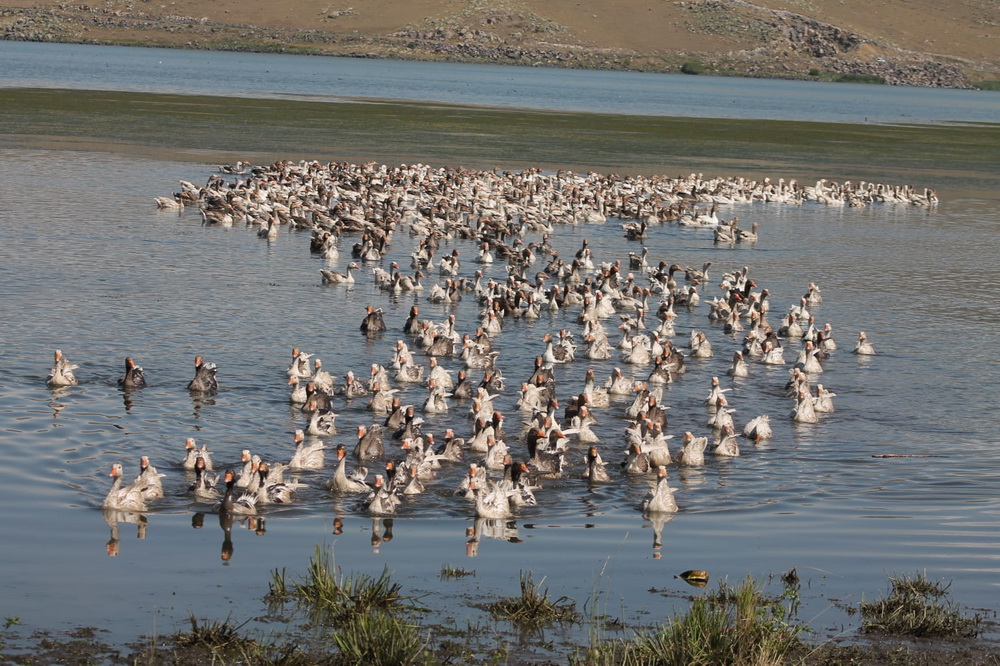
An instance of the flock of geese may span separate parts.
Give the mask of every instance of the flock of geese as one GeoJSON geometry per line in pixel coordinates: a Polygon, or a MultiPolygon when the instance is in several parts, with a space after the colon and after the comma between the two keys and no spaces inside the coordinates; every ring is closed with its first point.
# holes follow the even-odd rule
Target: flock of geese
{"type": "MultiPolygon", "coordinates": [[[[727,372],[734,381],[751,375],[751,364],[788,367],[786,419],[812,424],[834,410],[834,393],[819,383],[825,364],[837,348],[830,323],[820,323],[813,312],[822,301],[821,289],[811,282],[797,301],[780,313],[772,312],[772,298],[745,266],[716,277],[710,261],[698,268],[650,259],[647,246],[625,258],[598,258],[586,239],[573,254],[564,257],[549,244],[560,225],[595,224],[617,217],[627,240],[643,243],[662,224],[712,228],[715,244],[756,243],[760,226],[718,219],[719,204],[744,201],[857,205],[877,202],[933,205],[934,192],[866,183],[801,187],[794,181],[704,179],[699,173],[675,179],[528,170],[515,173],[410,166],[282,161],[269,166],[242,167],[237,178],[213,174],[203,188],[186,181],[174,196],[156,198],[160,208],[196,207],[205,225],[245,225],[272,239],[280,228],[309,232],[310,251],[336,263],[341,253],[351,255],[344,273],[323,269],[318,282],[333,286],[363,283],[386,295],[412,294],[415,302],[404,322],[385,322],[382,309],[368,305],[353,335],[389,339],[383,362],[336,379],[317,355],[295,348],[285,374],[290,401],[303,417],[290,460],[266,460],[244,449],[239,469],[214,470],[211,451],[188,438],[180,465],[188,475],[190,496],[230,515],[255,515],[268,505],[293,503],[303,484],[297,472],[327,470],[327,451],[335,458],[324,484],[331,493],[358,496],[358,510],[385,517],[427,491],[463,497],[478,518],[508,518],[534,503],[545,479],[576,477],[596,484],[631,475],[648,477],[651,491],[638,508],[645,514],[670,514],[679,508],[667,474],[671,467],[705,465],[707,456],[731,457],[772,436],[771,415],[762,413],[739,426],[719,376],[706,381],[704,433],[680,432],[680,446],[671,446],[663,388],[683,377],[694,360],[713,357],[713,329],[740,341],[727,372]],[[509,384],[502,368],[514,375],[495,345],[506,327],[559,312],[572,313],[578,328],[548,332],[534,351],[534,365],[509,384]],[[480,310],[475,330],[460,331],[454,311],[439,322],[421,316],[421,300],[450,307],[472,302],[480,310]],[[588,369],[583,386],[563,386],[556,367],[614,358],[621,363],[605,378],[588,369]],[[337,433],[335,409],[371,412],[352,441],[327,444],[337,433]],[[396,234],[407,234],[414,243],[408,270],[387,258],[396,234]],[[622,421],[621,439],[602,443],[593,428],[602,412],[622,421]],[[675,328],[679,311],[704,314],[705,325],[681,336],[675,328]],[[516,391],[517,428],[494,403],[499,394],[516,391]],[[454,238],[473,241],[478,253],[470,260],[440,247],[454,238]],[[445,432],[430,433],[423,417],[445,414],[452,418],[445,432]],[[442,488],[440,469],[461,464],[461,482],[442,488]],[[708,283],[720,286],[722,296],[707,300],[699,293],[708,283]],[[504,279],[484,277],[493,263],[505,265],[504,279]],[[400,397],[424,394],[409,404],[400,397]]],[[[142,456],[139,474],[129,482],[120,463],[114,463],[104,508],[144,513],[163,494],[162,475],[142,456]]],[[[217,393],[216,366],[198,355],[188,391],[202,396],[217,393]]],[[[48,382],[50,387],[74,385],[76,367],[57,349],[48,382]]],[[[126,391],[143,388],[143,369],[129,357],[119,383],[126,391]]],[[[863,331],[852,348],[855,355],[876,353],[863,331]]]]}

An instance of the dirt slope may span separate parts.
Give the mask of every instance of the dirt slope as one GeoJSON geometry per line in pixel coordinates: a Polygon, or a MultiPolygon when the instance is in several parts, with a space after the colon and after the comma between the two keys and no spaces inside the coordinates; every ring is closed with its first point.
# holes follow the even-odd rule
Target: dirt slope
{"type": "Polygon", "coordinates": [[[439,59],[677,72],[683,63],[695,61],[707,72],[805,78],[822,73],[871,74],[895,84],[965,86],[978,80],[1000,78],[1000,6],[996,0],[753,0],[460,0],[281,0],[216,0],[209,4],[198,0],[108,0],[99,5],[71,5],[53,0],[0,0],[0,38],[23,40],[126,43],[251,50],[277,50],[424,59],[439,59]]]}

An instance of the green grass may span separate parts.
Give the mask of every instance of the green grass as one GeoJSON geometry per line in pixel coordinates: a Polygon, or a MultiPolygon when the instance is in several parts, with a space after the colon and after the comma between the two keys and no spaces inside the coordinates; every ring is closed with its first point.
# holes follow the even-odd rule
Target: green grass
{"type": "Polygon", "coordinates": [[[984,80],[975,84],[976,89],[991,91],[1000,91],[1000,80],[984,80]]]}
{"type": "Polygon", "coordinates": [[[389,613],[377,611],[372,613],[352,614],[333,634],[333,639],[343,663],[382,666],[402,665],[429,662],[428,658],[424,655],[425,642],[421,637],[419,627],[409,623],[389,613]]]}
{"type": "Polygon", "coordinates": [[[576,622],[579,618],[576,608],[576,603],[567,597],[562,597],[554,601],[549,598],[547,589],[540,589],[545,580],[535,585],[532,572],[522,571],[520,577],[521,596],[505,598],[487,605],[486,608],[495,618],[507,620],[523,631],[536,631],[545,625],[557,622],[576,622]]]}
{"type": "Polygon", "coordinates": [[[748,577],[739,587],[732,587],[722,580],[716,590],[694,600],[689,610],[656,629],[637,632],[631,640],[610,641],[590,649],[586,655],[578,656],[577,662],[591,665],[608,664],[634,665],[653,664],[688,666],[709,665],[758,666],[782,663],[791,650],[798,645],[802,628],[790,623],[792,611],[783,604],[783,599],[768,599],[752,578],[748,577]]]}
{"type": "Polygon", "coordinates": [[[378,577],[361,574],[348,575],[338,572],[327,549],[317,546],[307,568],[306,575],[299,580],[289,583],[285,571],[274,570],[265,600],[272,605],[291,600],[308,609],[316,622],[323,623],[349,620],[353,616],[385,611],[416,609],[420,607],[415,598],[401,595],[401,584],[393,581],[386,566],[378,577]]]}
{"type": "Polygon", "coordinates": [[[704,64],[696,60],[690,60],[683,63],[680,70],[683,74],[696,75],[702,74],[705,72],[705,68],[704,64]]]}
{"type": "Polygon", "coordinates": [[[947,596],[949,585],[927,580],[925,572],[911,576],[905,575],[889,578],[890,591],[879,600],[871,602],[862,601],[859,608],[862,618],[862,632],[866,633],[929,638],[971,638],[979,635],[983,617],[977,614],[965,615],[947,596]]]}

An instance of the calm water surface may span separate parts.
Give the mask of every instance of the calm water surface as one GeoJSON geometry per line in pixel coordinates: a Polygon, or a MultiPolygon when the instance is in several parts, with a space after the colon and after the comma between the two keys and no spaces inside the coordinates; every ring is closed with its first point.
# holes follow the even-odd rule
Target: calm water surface
{"type": "MultiPolygon", "coordinates": [[[[332,469],[302,475],[309,486],[294,505],[269,510],[257,530],[233,528],[231,561],[222,561],[223,533],[215,517],[182,495],[188,481],[178,465],[188,435],[210,445],[219,466],[236,465],[243,447],[280,461],[291,456],[291,432],[305,422],[288,404],[284,372],[293,345],[315,353],[336,376],[387,362],[410,304],[438,322],[451,311],[419,297],[388,298],[374,288],[367,270],[352,289],[322,287],[318,271],[326,262],[308,253],[308,233],[290,232],[269,243],[245,228],[205,228],[197,215],[159,212],[151,196],[173,192],[178,179],[205,180],[212,168],[100,154],[0,150],[0,257],[4,327],[0,379],[0,487],[4,500],[4,611],[29,625],[56,628],[86,624],[110,628],[113,641],[178,628],[188,615],[243,620],[261,614],[270,571],[302,572],[317,543],[333,549],[339,567],[376,574],[386,565],[409,590],[443,593],[443,606],[458,619],[477,614],[462,598],[516,593],[519,572],[530,568],[554,593],[584,601],[597,589],[611,614],[630,620],[658,619],[682,603],[647,590],[691,591],[673,575],[690,568],[707,568],[715,578],[770,575],[795,567],[809,586],[803,615],[824,633],[850,632],[857,621],[832,606],[831,599],[854,603],[883,591],[886,574],[926,570],[931,579],[955,580],[951,591],[964,603],[992,608],[1000,578],[996,433],[979,414],[978,400],[998,389],[994,360],[969,358],[968,338],[987,351],[996,344],[997,289],[981,272],[991,262],[996,213],[981,200],[943,201],[935,211],[887,206],[852,209],[750,205],[729,207],[722,216],[761,221],[762,238],[756,247],[716,248],[708,231],[665,226],[655,229],[648,242],[654,257],[693,266],[710,259],[717,274],[746,265],[781,313],[815,280],[825,293],[816,319],[831,322],[842,350],[827,362],[820,382],[837,393],[837,410],[814,425],[792,425],[782,389],[788,370],[754,365],[748,380],[724,380],[740,426],[758,413],[770,413],[777,436],[734,460],[710,460],[703,469],[669,471],[682,509],[663,525],[644,520],[637,507],[650,485],[646,479],[624,479],[592,488],[573,478],[545,483],[537,505],[502,527],[475,523],[472,507],[449,496],[463,470],[450,467],[388,525],[361,513],[353,499],[333,499],[320,487],[332,469]],[[143,453],[166,474],[167,498],[155,504],[143,525],[107,523],[101,509],[111,463],[122,460],[132,475],[143,453]],[[184,389],[195,353],[219,364],[222,392],[207,401],[193,400],[184,389]],[[80,365],[78,387],[52,392],[43,385],[55,347],[80,365]],[[126,354],[145,367],[150,386],[127,396],[114,385],[126,354]],[[366,341],[356,330],[368,302],[384,308],[390,330],[383,340],[366,341]],[[881,353],[859,359],[847,351],[863,328],[881,353]],[[476,571],[474,578],[439,582],[436,574],[444,563],[476,571]],[[880,459],[886,453],[927,457],[880,459]]],[[[706,329],[717,356],[698,362],[666,392],[671,433],[706,432],[703,398],[713,375],[723,377],[738,341],[708,322],[704,306],[679,314],[677,343],[684,347],[691,329],[706,329]]],[[[575,326],[575,311],[507,325],[498,340],[504,372],[513,386],[527,378],[545,332],[575,326]]],[[[588,237],[599,261],[625,256],[631,249],[614,221],[602,226],[558,229],[553,242],[567,254],[588,237]]],[[[620,460],[624,403],[598,412],[603,455],[620,460]]],[[[557,367],[561,399],[580,391],[587,366],[604,379],[619,359],[557,367]]],[[[328,442],[353,444],[355,425],[371,422],[363,404],[337,403],[339,433],[328,442]]],[[[471,431],[466,413],[457,405],[450,414],[426,419],[429,431],[471,431]]],[[[461,331],[474,331],[479,310],[468,299],[455,309],[461,331]]],[[[409,263],[410,236],[398,232],[388,259],[409,263]]],[[[516,429],[515,391],[509,389],[498,401],[516,429]]],[[[405,390],[404,401],[422,403],[423,389],[405,390]]],[[[451,241],[463,254],[474,256],[471,243],[451,241]]],[[[570,457],[578,471],[582,450],[570,457]]]]}
{"type": "MultiPolygon", "coordinates": [[[[449,496],[463,470],[450,467],[391,521],[371,519],[350,499],[333,498],[321,488],[332,469],[308,474],[298,503],[268,511],[260,524],[234,526],[229,560],[217,517],[183,495],[189,481],[179,466],[186,436],[210,445],[219,468],[236,464],[244,447],[277,461],[291,456],[293,431],[305,422],[288,404],[284,373],[293,345],[316,354],[337,377],[388,361],[410,305],[437,322],[454,312],[462,332],[475,330],[479,309],[468,299],[452,310],[417,297],[390,298],[374,289],[367,269],[352,288],[322,286],[317,271],[329,265],[308,253],[308,234],[289,232],[268,243],[246,228],[205,228],[195,214],[156,211],[152,197],[177,191],[179,178],[203,183],[215,168],[105,153],[10,150],[0,146],[0,486],[4,599],[0,614],[20,617],[26,628],[103,627],[112,642],[183,628],[188,615],[241,622],[261,615],[270,572],[285,567],[293,578],[304,570],[317,545],[330,548],[345,571],[379,574],[386,565],[409,592],[433,592],[428,602],[460,623],[479,616],[469,601],[517,593],[519,572],[530,569],[553,593],[584,601],[597,594],[601,609],[628,622],[658,621],[686,604],[674,597],[693,591],[673,575],[690,568],[707,568],[715,579],[770,576],[795,567],[805,583],[802,617],[822,635],[853,634],[858,621],[832,603],[854,604],[885,590],[886,575],[926,570],[929,578],[953,581],[951,591],[962,603],[993,610],[1000,581],[998,439],[979,402],[999,389],[995,349],[1000,311],[993,249],[998,220],[994,193],[943,200],[935,210],[884,206],[862,208],[729,206],[719,214],[762,223],[756,247],[714,248],[710,232],[667,226],[654,229],[648,242],[653,258],[695,266],[713,260],[713,278],[745,265],[781,314],[815,281],[825,293],[816,320],[831,323],[842,350],[827,362],[820,382],[837,393],[837,411],[811,426],[791,424],[783,391],[788,369],[753,365],[747,380],[725,380],[738,427],[759,413],[771,414],[775,439],[733,460],[710,460],[703,469],[669,471],[681,510],[665,523],[645,520],[637,508],[650,481],[629,478],[593,488],[574,478],[545,483],[537,504],[506,524],[475,522],[472,507],[449,496]],[[143,453],[164,473],[168,497],[154,505],[142,525],[106,519],[101,509],[111,463],[122,460],[131,476],[143,453]],[[185,389],[196,353],[219,365],[222,391],[209,400],[193,400],[185,389]],[[80,386],[49,392],[44,381],[56,347],[79,365],[80,386]],[[127,354],[145,367],[150,386],[127,396],[114,385],[127,354]],[[356,331],[368,303],[384,308],[390,332],[369,342],[356,331]],[[848,353],[859,330],[867,331],[880,354],[864,359],[848,353]],[[436,576],[443,564],[474,570],[475,577],[443,582],[436,576]]],[[[674,446],[684,430],[708,434],[703,400],[713,375],[723,377],[739,340],[725,335],[701,307],[679,314],[677,343],[684,349],[690,330],[705,329],[716,350],[665,391],[674,446]]],[[[576,310],[507,325],[497,342],[508,389],[497,401],[516,431],[515,388],[526,378],[546,332],[575,327],[576,310]]],[[[558,229],[552,241],[564,257],[588,238],[599,261],[621,258],[640,248],[623,240],[618,220],[605,225],[558,229]]],[[[617,359],[557,367],[561,400],[580,391],[587,366],[603,381],[616,365],[641,378],[617,359]]],[[[604,459],[621,460],[624,403],[598,411],[604,459]]],[[[363,405],[337,402],[339,434],[326,443],[353,445],[355,426],[372,422],[363,405]]],[[[0,73],[0,85],[69,86],[57,73],[44,75],[50,46],[43,48],[26,80],[0,73]]],[[[463,404],[426,421],[430,432],[471,431],[463,404]]],[[[245,55],[165,52],[174,68],[186,58],[258,63],[245,55]]],[[[413,240],[401,229],[386,260],[408,265],[413,240]]],[[[153,50],[139,50],[132,61],[109,57],[107,67],[143,66],[153,50]]],[[[450,241],[466,260],[463,275],[476,271],[471,243],[450,241]]],[[[84,87],[101,87],[106,79],[92,67],[78,77],[84,87]]],[[[0,42],[4,57],[20,57],[29,46],[0,42]]],[[[302,58],[293,71],[316,63],[340,67],[339,59],[302,58]]],[[[115,51],[61,47],[88,59],[115,51]]],[[[404,402],[423,403],[423,389],[405,389],[404,402]]],[[[210,91],[189,77],[180,92],[210,91]]],[[[148,76],[139,72],[127,83],[143,90],[148,76]]],[[[519,69],[471,68],[516,77],[519,69]]],[[[306,95],[302,86],[265,92],[306,95]]],[[[388,97],[384,89],[368,94],[351,88],[353,96],[388,97]]],[[[570,457],[573,471],[581,469],[582,450],[570,457]]],[[[958,110],[938,120],[969,120],[958,110]]],[[[361,68],[386,63],[348,61],[361,68]]],[[[503,278],[499,263],[487,275],[503,278]]]]}
{"type": "Polygon", "coordinates": [[[1000,93],[995,92],[752,79],[461,64],[407,62],[328,57],[231,53],[56,44],[0,42],[0,87],[68,88],[262,97],[305,97],[313,99],[398,99],[507,107],[662,116],[888,123],[996,122],[1000,116],[1000,93]]]}

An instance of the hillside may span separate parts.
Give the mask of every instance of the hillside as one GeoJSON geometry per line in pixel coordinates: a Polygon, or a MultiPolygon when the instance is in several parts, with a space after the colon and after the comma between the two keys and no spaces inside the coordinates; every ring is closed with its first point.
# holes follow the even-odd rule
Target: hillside
{"type": "Polygon", "coordinates": [[[217,0],[209,4],[195,0],[107,0],[99,5],[71,4],[56,1],[0,0],[0,38],[14,40],[113,43],[212,49],[336,54],[358,56],[677,72],[687,63],[686,71],[768,77],[832,79],[838,74],[869,75],[897,85],[968,87],[980,81],[1000,79],[1000,8],[995,0],[885,0],[875,3],[858,0],[615,0],[370,0],[362,4],[347,0],[217,0]]]}

